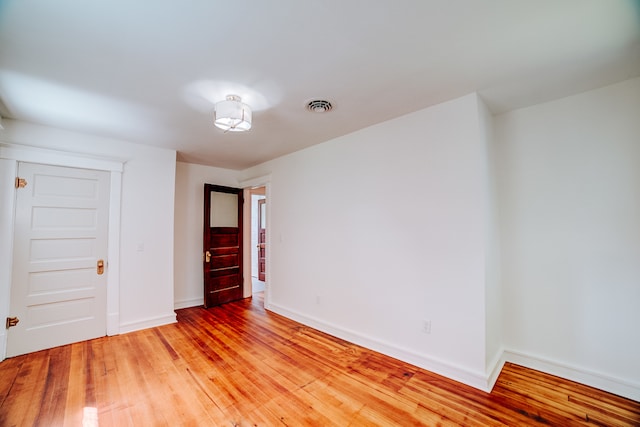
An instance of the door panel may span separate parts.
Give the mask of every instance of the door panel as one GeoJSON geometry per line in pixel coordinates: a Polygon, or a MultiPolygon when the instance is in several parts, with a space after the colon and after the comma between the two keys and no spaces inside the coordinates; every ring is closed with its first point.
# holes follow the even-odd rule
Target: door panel
{"type": "Polygon", "coordinates": [[[18,165],[18,175],[27,180],[27,186],[16,190],[16,207],[10,314],[19,318],[19,323],[8,330],[7,355],[12,356],[106,335],[106,292],[107,274],[97,274],[97,260],[106,260],[107,244],[110,176],[108,172],[24,163],[18,165]]]}
{"type": "Polygon", "coordinates": [[[266,263],[266,203],[265,199],[258,200],[258,279],[261,281],[265,281],[266,263]]]}
{"type": "Polygon", "coordinates": [[[238,254],[212,256],[211,262],[211,266],[212,270],[217,270],[226,268],[230,268],[237,267],[239,260],[238,254]]]}
{"type": "Polygon", "coordinates": [[[209,227],[215,229],[215,233],[211,233],[211,237],[212,247],[218,254],[222,251],[228,251],[238,246],[239,242],[238,227],[209,227]]]}
{"type": "Polygon", "coordinates": [[[242,243],[242,218],[243,193],[241,189],[204,184],[204,226],[203,247],[205,256],[203,261],[204,291],[204,304],[206,308],[243,298],[242,243]]]}

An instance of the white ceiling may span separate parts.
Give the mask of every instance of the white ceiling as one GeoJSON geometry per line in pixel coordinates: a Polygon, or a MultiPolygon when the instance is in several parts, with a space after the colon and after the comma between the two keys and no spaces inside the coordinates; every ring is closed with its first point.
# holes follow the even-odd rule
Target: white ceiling
{"type": "Polygon", "coordinates": [[[364,127],[476,91],[480,93],[494,114],[584,91],[640,75],[640,1],[627,0],[193,0],[180,2],[175,0],[0,0],[0,112],[6,117],[177,150],[179,160],[234,169],[241,169],[343,135],[364,127]],[[252,131],[244,133],[223,133],[212,124],[213,104],[229,94],[239,94],[254,110],[252,131]],[[315,98],[330,100],[336,108],[328,114],[314,114],[305,110],[305,103],[315,98]]]}

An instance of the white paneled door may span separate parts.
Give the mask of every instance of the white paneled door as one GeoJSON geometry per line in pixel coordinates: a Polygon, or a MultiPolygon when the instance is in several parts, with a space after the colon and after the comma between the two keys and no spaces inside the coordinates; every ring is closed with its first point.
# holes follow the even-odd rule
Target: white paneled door
{"type": "Polygon", "coordinates": [[[13,356],[106,335],[106,300],[109,194],[110,172],[26,163],[19,163],[18,177],[26,181],[26,186],[16,189],[14,249],[10,307],[10,317],[18,317],[18,323],[7,331],[7,356],[13,356]]]}

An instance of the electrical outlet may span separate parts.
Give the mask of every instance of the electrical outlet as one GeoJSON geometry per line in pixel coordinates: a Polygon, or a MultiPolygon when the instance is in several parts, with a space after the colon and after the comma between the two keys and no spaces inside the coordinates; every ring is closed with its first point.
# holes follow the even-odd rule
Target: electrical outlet
{"type": "Polygon", "coordinates": [[[431,321],[429,320],[424,320],[423,323],[422,328],[422,332],[426,334],[430,334],[431,332],[431,321]]]}

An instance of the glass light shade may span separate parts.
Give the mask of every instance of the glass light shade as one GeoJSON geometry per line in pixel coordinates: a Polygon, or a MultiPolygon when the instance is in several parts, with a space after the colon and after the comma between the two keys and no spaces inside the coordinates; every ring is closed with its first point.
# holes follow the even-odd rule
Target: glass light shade
{"type": "Polygon", "coordinates": [[[246,104],[242,103],[240,97],[236,95],[228,95],[225,101],[220,102],[215,105],[214,122],[215,126],[225,131],[235,132],[248,130],[251,128],[252,114],[250,107],[246,104]]]}

